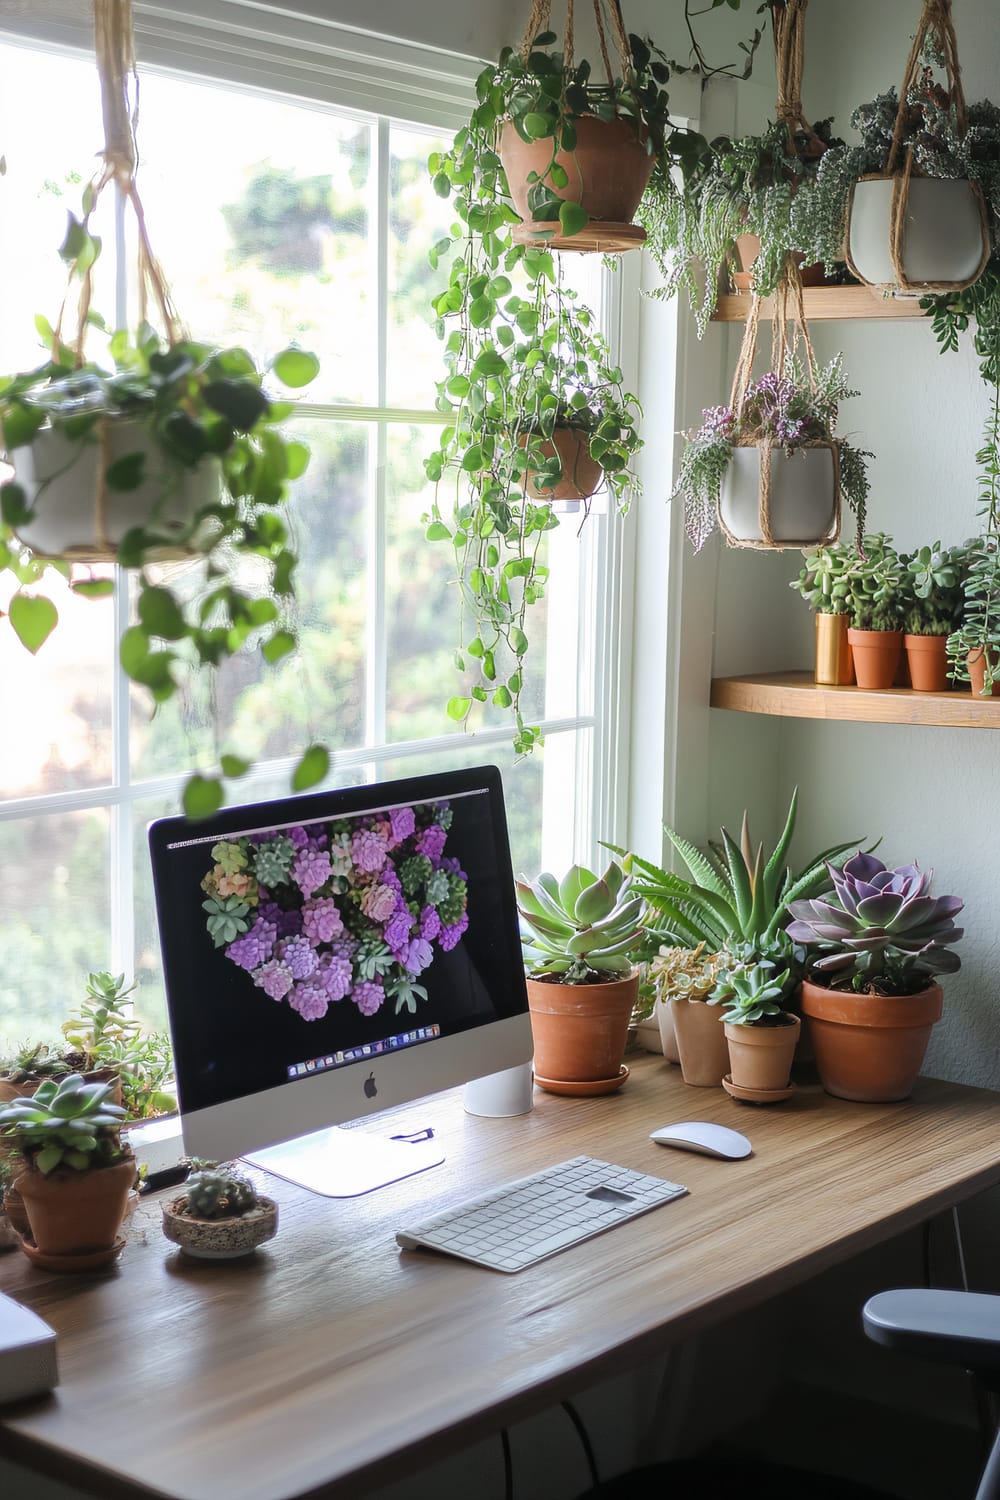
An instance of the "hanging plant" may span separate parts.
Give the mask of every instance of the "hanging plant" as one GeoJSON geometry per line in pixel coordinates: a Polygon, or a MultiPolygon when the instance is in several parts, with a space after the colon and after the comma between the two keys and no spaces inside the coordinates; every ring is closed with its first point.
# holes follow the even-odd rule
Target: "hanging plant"
{"type": "MultiPolygon", "coordinates": [[[[186,668],[216,668],[252,643],[273,664],[297,647],[291,621],[296,561],[285,514],[289,484],[305,471],[309,450],[283,430],[293,408],[265,391],[267,374],[291,390],[305,386],[319,370],[314,355],[289,347],[262,372],[243,348],[216,348],[184,334],[149,239],[136,181],[135,108],[131,91],[136,76],[130,5],[119,0],[95,0],[95,38],[106,134],[102,168],[84,195],[82,217],[72,217],[60,253],[68,268],[70,290],[79,288],[76,334],[62,333],[69,292],[54,328],[43,316],[34,322],[50,353],[37,368],[0,379],[0,434],[15,475],[0,486],[0,565],[16,582],[6,616],[14,634],[30,652],[39,652],[59,622],[48,584],[53,573],[68,580],[71,593],[92,599],[110,596],[115,584],[86,565],[111,562],[133,571],[137,581],[136,618],[121,637],[120,660],[126,675],[147,689],[158,706],[176,693],[186,668]],[[111,330],[91,306],[94,267],[102,249],[91,223],[102,194],[112,184],[121,194],[137,225],[140,305],[159,319],[159,331],[143,316],[134,332],[111,330]],[[193,599],[170,585],[160,564],[177,556],[205,559],[205,586],[193,599]],[[107,356],[98,362],[85,354],[87,337],[95,328],[107,336],[107,356]]],[[[190,816],[208,816],[223,801],[222,776],[238,777],[250,769],[244,760],[228,754],[219,773],[192,775],[184,790],[184,807],[190,816]]],[[[326,775],[329,753],[315,745],[300,758],[291,782],[298,791],[326,775]]]]}
{"type": "Polygon", "coordinates": [[[839,354],[825,368],[817,365],[805,321],[798,268],[789,256],[777,290],[772,333],[771,369],[756,381],[751,378],[757,347],[761,298],[753,293],[729,406],[704,410],[701,428],[688,434],[673,497],[683,497],[687,536],[697,552],[718,526],[730,545],[771,550],[808,547],[835,541],[840,531],[842,493],[855,515],[859,536],[863,534],[869,485],[864,461],[871,456],[835,434],[839,402],[859,393],[848,388],[839,354]]]}
{"type": "Polygon", "coordinates": [[[796,240],[808,255],[831,266],[847,245],[849,267],[858,278],[874,285],[905,293],[955,292],[974,283],[985,269],[990,253],[989,225],[1000,211],[1000,111],[989,100],[965,105],[949,0],[925,0],[898,97],[893,88],[853,111],[850,125],[861,133],[861,145],[839,146],[824,154],[815,178],[796,198],[791,216],[796,240]]]}

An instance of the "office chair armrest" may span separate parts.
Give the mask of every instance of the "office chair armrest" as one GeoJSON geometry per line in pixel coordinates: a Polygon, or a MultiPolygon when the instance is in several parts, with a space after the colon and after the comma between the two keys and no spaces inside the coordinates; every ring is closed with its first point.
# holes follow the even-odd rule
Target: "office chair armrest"
{"type": "Polygon", "coordinates": [[[917,1288],[906,1288],[879,1293],[868,1300],[862,1314],[865,1333],[875,1342],[899,1352],[980,1372],[1000,1372],[1000,1296],[961,1291],[917,1288]]]}

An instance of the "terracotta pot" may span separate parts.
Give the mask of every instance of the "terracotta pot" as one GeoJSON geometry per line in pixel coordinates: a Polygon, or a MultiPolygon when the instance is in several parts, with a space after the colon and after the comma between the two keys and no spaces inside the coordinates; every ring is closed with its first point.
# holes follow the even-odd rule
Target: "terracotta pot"
{"type": "Polygon", "coordinates": [[[567,427],[555,427],[552,438],[541,444],[541,453],[546,459],[558,454],[562,470],[561,478],[550,488],[541,488],[535,482],[536,470],[530,470],[525,477],[525,487],[528,494],[537,501],[582,501],[592,497],[602,482],[603,471],[599,463],[589,455],[589,434],[581,428],[567,427]]]}
{"type": "Polygon", "coordinates": [[[702,1087],[721,1087],[722,1079],[729,1070],[729,1057],[721,1009],[719,1005],[709,1005],[705,1001],[674,998],[669,1003],[672,1015],[682,1076],[686,1084],[702,1087]]]}
{"type": "MultiPolygon", "coordinates": [[[[985,653],[980,650],[967,653],[966,662],[970,677],[970,688],[973,696],[982,696],[983,689],[985,682],[985,653]]],[[[993,668],[994,672],[998,676],[992,687],[992,697],[1000,696],[1000,673],[997,662],[994,657],[993,668]]]]}
{"type": "Polygon", "coordinates": [[[638,993],[639,977],[637,972],[628,978],[596,984],[567,985],[529,978],[527,984],[533,1038],[536,1081],[593,1082],[614,1079],[619,1074],[628,1036],[628,1029],[638,993]]]}
{"type": "Polygon", "coordinates": [[[0,1078],[0,1103],[6,1103],[19,1098],[32,1096],[39,1085],[40,1079],[33,1079],[17,1084],[5,1079],[0,1078]]]}
{"type": "MultiPolygon", "coordinates": [[[[965,179],[910,178],[900,250],[903,274],[917,296],[924,288],[959,289],[973,283],[984,269],[989,253],[989,238],[980,190],[965,179]]],[[[848,263],[852,272],[869,285],[898,287],[890,249],[890,232],[894,179],[883,174],[863,177],[853,188],[849,204],[847,228],[848,263]]]]}
{"type": "Polygon", "coordinates": [[[948,690],[947,636],[905,633],[904,643],[909,669],[910,684],[915,691],[942,692],[948,690]]]}
{"type": "MultiPolygon", "coordinates": [[[[579,204],[593,220],[631,224],[655,164],[631,122],[620,117],[608,122],[589,115],[576,120],[577,143],[574,152],[559,151],[555,159],[568,175],[567,187],[552,189],[556,197],[579,204]]],[[[543,174],[552,160],[552,139],[524,142],[511,122],[505,123],[501,131],[500,154],[515,210],[523,221],[535,220],[528,204],[529,173],[543,174]]]]}
{"type": "Polygon", "coordinates": [[[114,1245],[124,1220],[136,1173],[135,1159],[130,1155],[115,1165],[81,1172],[58,1169],[47,1176],[32,1168],[21,1173],[12,1184],[23,1198],[32,1239],[42,1255],[67,1256],[110,1250],[114,1245]]]}
{"type": "Polygon", "coordinates": [[[761,449],[756,445],[734,447],[720,487],[719,516],[722,531],[732,545],[789,547],[807,547],[835,539],[839,532],[839,500],[833,444],[818,443],[801,446],[789,454],[778,445],[770,445],[770,488],[763,498],[773,543],[765,543],[760,517],[762,500],[761,449]]]}
{"type": "Polygon", "coordinates": [[[193,1217],[181,1211],[187,1199],[179,1197],[162,1205],[162,1226],[166,1238],[179,1246],[184,1253],[199,1259],[234,1259],[251,1254],[257,1247],[273,1237],[277,1231],[278,1205],[270,1198],[260,1197],[255,1208],[240,1216],[212,1220],[193,1217]]]}
{"type": "Polygon", "coordinates": [[[18,526],[18,537],[40,556],[99,561],[114,560],[115,550],[127,531],[140,524],[163,535],[163,546],[156,555],[164,559],[184,556],[185,548],[177,542],[199,511],[219,498],[220,471],[216,460],[204,462],[194,469],[168,461],[141,425],[128,419],[110,422],[110,457],[112,461],[138,451],[144,455],[149,478],[132,491],[106,490],[104,528],[99,527],[96,506],[101,445],[70,443],[58,429],[42,429],[29,446],[13,450],[12,458],[18,482],[25,488],[30,503],[38,506],[36,519],[18,526]]]}
{"type": "Polygon", "coordinates": [[[680,1060],[672,1009],[669,1001],[657,1000],[655,1014],[659,1027],[662,1052],[667,1061],[674,1064],[679,1064],[680,1060]]]}
{"type": "MultiPolygon", "coordinates": [[[[755,234],[746,233],[737,237],[735,243],[740,269],[731,271],[732,281],[735,288],[740,291],[749,291],[753,290],[752,273],[753,264],[760,250],[760,240],[755,234]]],[[[823,263],[819,262],[804,265],[805,256],[800,252],[793,252],[793,256],[799,267],[800,278],[803,286],[816,286],[826,284],[827,280],[823,263]]]]}
{"type": "Polygon", "coordinates": [[[850,626],[848,636],[852,649],[856,681],[859,688],[870,690],[882,690],[893,687],[902,649],[902,631],[878,631],[858,630],[850,626]]]}
{"type": "Polygon", "coordinates": [[[723,1024],[727,1044],[729,1069],[733,1084],[741,1088],[772,1092],[787,1088],[793,1059],[800,1032],[800,1022],[798,1016],[787,1016],[785,1024],[772,1026],[723,1024]]]}
{"type": "Polygon", "coordinates": [[[852,649],[848,637],[848,616],[843,614],[832,614],[817,612],[815,618],[815,658],[814,681],[819,684],[845,686],[853,684],[855,679],[852,649]]]}
{"type": "Polygon", "coordinates": [[[801,989],[802,1012],[808,1016],[817,1069],[824,1089],[835,1097],[868,1102],[889,1102],[910,1096],[922,1065],[933,1025],[942,1014],[942,989],[936,982],[915,995],[888,997],[831,990],[804,979],[801,989]]]}

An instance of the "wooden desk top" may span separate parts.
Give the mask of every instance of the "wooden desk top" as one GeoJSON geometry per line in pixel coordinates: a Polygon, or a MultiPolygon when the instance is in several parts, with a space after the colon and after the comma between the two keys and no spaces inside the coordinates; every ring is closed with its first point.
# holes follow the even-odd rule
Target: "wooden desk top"
{"type": "Polygon", "coordinates": [[[883,1105],[848,1104],[809,1086],[777,1108],[738,1105],[721,1090],[688,1088],[660,1057],[637,1055],[622,1093],[597,1100],[559,1098],[539,1092],[531,1115],[502,1121],[465,1116],[459,1090],[398,1113],[412,1130],[432,1123],[449,1153],[444,1166],[359,1200],[328,1201],[258,1173],[280,1205],[279,1235],[247,1262],[200,1264],[187,1261],[161,1236],[157,1199],[141,1201],[117,1267],[88,1277],[43,1273],[17,1252],[0,1257],[0,1289],[31,1306],[58,1330],[62,1382],[51,1397],[7,1409],[0,1425],[0,1454],[112,1500],[168,1495],[174,1500],[290,1500],[339,1481],[353,1497],[567,1395],[1000,1181],[1000,1099],[995,1093],[922,1079],[912,1101],[883,1105]],[[395,1227],[491,1185],[583,1152],[685,1183],[690,1195],[511,1277],[424,1252],[398,1251],[395,1227]],[[753,1157],[732,1163],[664,1149],[647,1140],[650,1128],[690,1118],[716,1120],[742,1130],[753,1142],[753,1157]]]}

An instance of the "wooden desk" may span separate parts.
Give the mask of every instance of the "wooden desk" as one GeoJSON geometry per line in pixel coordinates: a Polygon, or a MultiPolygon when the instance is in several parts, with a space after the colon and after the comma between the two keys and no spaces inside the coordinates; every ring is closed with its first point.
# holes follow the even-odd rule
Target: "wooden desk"
{"type": "Polygon", "coordinates": [[[142,1201],[117,1268],[88,1278],[41,1273],[16,1252],[0,1258],[0,1288],[36,1309],[59,1331],[62,1383],[51,1398],[8,1409],[0,1426],[0,1455],[113,1500],[155,1495],[180,1500],[281,1500],[313,1494],[325,1484],[352,1498],[564,1397],[1000,1181],[1000,1099],[991,1092],[922,1080],[913,1101],[886,1105],[849,1104],[807,1087],[781,1107],[754,1110],[715,1090],[687,1088],[661,1058],[638,1056],[622,1093],[588,1101],[536,1093],[536,1109],[518,1120],[489,1120],[463,1115],[460,1090],[399,1113],[411,1129],[433,1124],[450,1153],[444,1167],[356,1201],[335,1203],[266,1178],[282,1209],[278,1237],[248,1262],[201,1265],[183,1260],[161,1235],[157,1200],[142,1201]],[[397,1224],[489,1185],[582,1152],[672,1178],[689,1186],[690,1195],[513,1277],[421,1252],[399,1252],[393,1238],[397,1224]],[[690,1118],[714,1119],[745,1131],[755,1152],[743,1162],[724,1162],[656,1147],[646,1136],[657,1125],[690,1118]]]}

